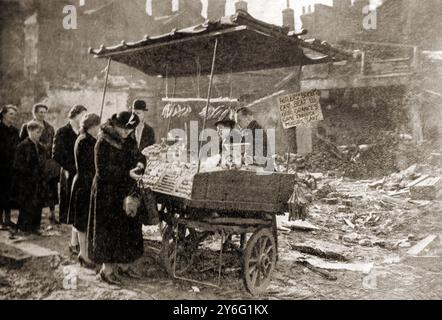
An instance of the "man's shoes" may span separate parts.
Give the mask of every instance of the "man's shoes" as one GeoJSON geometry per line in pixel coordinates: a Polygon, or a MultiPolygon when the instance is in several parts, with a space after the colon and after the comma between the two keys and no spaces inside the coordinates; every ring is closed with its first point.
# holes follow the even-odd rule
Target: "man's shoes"
{"type": "Polygon", "coordinates": [[[125,270],[121,268],[119,268],[118,271],[120,274],[128,277],[134,279],[141,279],[142,277],[142,275],[133,270],[134,269],[129,268],[125,270]]]}
{"type": "Polygon", "coordinates": [[[52,215],[49,219],[50,224],[53,225],[60,225],[60,222],[53,216],[52,215]]]}
{"type": "Polygon", "coordinates": [[[41,236],[42,234],[40,230],[38,229],[33,229],[35,230],[31,230],[29,233],[32,235],[41,236]]]}
{"type": "Polygon", "coordinates": [[[5,223],[6,226],[11,229],[16,229],[17,225],[11,221],[9,221],[5,223]]]}
{"type": "Polygon", "coordinates": [[[102,271],[100,271],[99,275],[102,281],[103,281],[111,285],[121,286],[122,284],[122,283],[113,273],[108,275],[107,275],[102,271]]]}

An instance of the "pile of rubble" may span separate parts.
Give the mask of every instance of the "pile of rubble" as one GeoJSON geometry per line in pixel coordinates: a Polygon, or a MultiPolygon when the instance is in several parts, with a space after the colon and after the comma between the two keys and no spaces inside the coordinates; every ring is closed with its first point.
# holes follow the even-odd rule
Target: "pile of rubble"
{"type": "MultiPolygon", "coordinates": [[[[410,163],[418,163],[441,164],[442,157],[440,153],[430,152],[426,148],[425,152],[411,140],[411,136],[403,134],[399,135],[393,132],[382,132],[373,143],[354,145],[345,145],[339,146],[321,135],[317,134],[315,137],[313,152],[304,157],[296,156],[290,156],[296,160],[290,163],[290,167],[295,167],[300,161],[305,168],[311,172],[328,172],[333,171],[336,176],[343,176],[358,179],[368,179],[376,177],[380,177],[388,175],[398,170],[398,166],[406,166],[410,163]]],[[[287,154],[281,160],[280,164],[285,164],[287,159],[287,154]]]]}
{"type": "Polygon", "coordinates": [[[383,190],[387,192],[389,196],[396,196],[403,195],[411,197],[414,200],[434,200],[441,194],[439,194],[442,184],[442,172],[441,168],[428,165],[421,165],[415,164],[405,170],[392,174],[369,184],[370,188],[379,190],[383,190]]]}
{"type": "Polygon", "coordinates": [[[314,149],[310,154],[303,156],[296,154],[290,154],[290,159],[288,159],[288,154],[276,157],[276,166],[278,171],[286,171],[287,161],[289,166],[289,172],[304,170],[311,172],[320,172],[333,177],[347,177],[355,179],[372,179],[378,177],[388,176],[398,171],[398,167],[405,167],[412,163],[419,163],[426,164],[432,167],[441,167],[442,163],[442,154],[434,151],[429,152],[427,147],[415,145],[407,135],[400,135],[397,137],[392,134],[387,134],[377,143],[372,144],[350,145],[338,146],[322,136],[317,135],[314,145],[314,149]]]}
{"type": "Polygon", "coordinates": [[[313,152],[306,157],[309,170],[322,172],[330,170],[335,170],[340,175],[358,179],[380,176],[391,173],[395,170],[396,160],[396,154],[391,151],[397,149],[398,141],[392,134],[385,134],[375,143],[370,144],[350,145],[346,145],[338,146],[329,140],[320,135],[316,135],[313,152]]]}
{"type": "Polygon", "coordinates": [[[326,178],[322,181],[318,181],[319,188],[313,191],[314,203],[310,209],[310,221],[322,228],[336,233],[336,239],[343,244],[371,247],[376,246],[387,249],[392,250],[411,246],[411,242],[414,238],[412,226],[429,207],[433,204],[433,200],[441,199],[442,185],[441,170],[430,166],[414,165],[409,168],[400,172],[387,176],[380,180],[363,180],[357,181],[346,178],[332,179],[326,178]]]}

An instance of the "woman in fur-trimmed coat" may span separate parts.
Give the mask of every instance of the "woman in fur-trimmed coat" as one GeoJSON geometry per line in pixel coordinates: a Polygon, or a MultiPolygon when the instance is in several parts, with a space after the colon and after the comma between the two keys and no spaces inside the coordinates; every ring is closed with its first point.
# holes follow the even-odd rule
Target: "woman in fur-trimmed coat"
{"type": "Polygon", "coordinates": [[[142,256],[143,252],[142,226],[138,218],[128,216],[123,209],[124,198],[129,195],[135,184],[135,178],[131,173],[135,167],[144,168],[144,164],[139,163],[139,152],[129,136],[139,122],[138,117],[128,112],[120,112],[103,125],[95,147],[95,175],[92,187],[88,226],[88,249],[89,257],[92,261],[103,265],[100,275],[104,281],[114,284],[118,284],[119,280],[116,274],[121,264],[130,264],[142,256]]]}

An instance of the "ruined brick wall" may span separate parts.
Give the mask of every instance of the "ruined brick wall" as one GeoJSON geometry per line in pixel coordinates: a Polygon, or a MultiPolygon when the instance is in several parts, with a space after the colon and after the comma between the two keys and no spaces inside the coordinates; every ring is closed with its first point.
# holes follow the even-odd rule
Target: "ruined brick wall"
{"type": "Polygon", "coordinates": [[[24,82],[24,35],[23,25],[24,21],[24,16],[21,12],[19,2],[10,2],[0,1],[0,80],[1,84],[0,89],[0,103],[5,104],[10,103],[18,105],[20,101],[20,91],[17,84],[24,82]]]}
{"type": "MultiPolygon", "coordinates": [[[[48,101],[51,111],[51,116],[56,126],[62,124],[67,110],[75,103],[83,103],[95,110],[101,106],[101,96],[105,75],[106,60],[93,58],[88,52],[89,47],[97,48],[102,44],[109,46],[125,41],[138,41],[146,35],[157,35],[172,29],[168,22],[159,22],[146,14],[146,0],[117,1],[113,0],[86,0],[83,7],[78,6],[78,1],[39,0],[8,1],[0,0],[1,52],[0,57],[0,104],[13,103],[20,107],[20,117],[18,125],[30,119],[32,105],[37,102],[48,101]],[[66,5],[75,5],[77,16],[77,30],[66,30],[63,26],[63,20],[66,15],[63,10],[66,5]]],[[[159,80],[150,78],[138,71],[118,63],[111,63],[111,75],[118,84],[114,89],[123,97],[129,97],[136,88],[145,86],[144,96],[160,96],[155,84],[159,80]]],[[[183,2],[182,9],[187,10],[178,19],[187,26],[196,19],[195,23],[201,22],[202,18],[188,2],[183,2]]],[[[122,99],[112,99],[118,102],[118,109],[125,109],[130,102],[130,98],[122,99]]]]}
{"type": "Polygon", "coordinates": [[[308,30],[307,38],[314,37],[332,43],[336,43],[342,40],[345,40],[359,38],[362,32],[363,16],[363,8],[370,2],[367,0],[358,0],[351,7],[347,1],[341,2],[339,6],[329,6],[321,4],[316,4],[314,12],[302,15],[301,18],[303,28],[308,30]]]}
{"type": "Polygon", "coordinates": [[[362,11],[368,4],[369,0],[357,0],[351,5],[330,7],[323,5],[315,5],[315,12],[300,16],[304,27],[310,31],[308,37],[314,37],[334,43],[343,40],[355,40],[400,43],[420,46],[425,49],[440,50],[442,46],[442,38],[438,30],[442,30],[442,2],[438,0],[386,0],[376,11],[376,24],[374,29],[364,28],[363,21],[367,14],[362,11]]]}
{"type": "Polygon", "coordinates": [[[357,144],[372,144],[378,142],[378,137],[382,131],[407,131],[407,115],[405,110],[401,107],[405,89],[404,87],[398,87],[393,86],[382,88],[363,88],[331,91],[330,98],[321,102],[325,121],[319,122],[319,128],[323,128],[327,137],[338,145],[357,144]]]}

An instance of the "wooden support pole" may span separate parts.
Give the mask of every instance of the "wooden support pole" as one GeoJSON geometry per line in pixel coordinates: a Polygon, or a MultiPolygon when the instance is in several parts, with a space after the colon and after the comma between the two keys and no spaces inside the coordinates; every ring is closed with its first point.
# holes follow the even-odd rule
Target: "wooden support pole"
{"type": "Polygon", "coordinates": [[[102,102],[100,113],[100,120],[102,120],[104,108],[106,92],[107,92],[108,79],[109,75],[111,62],[111,58],[109,56],[106,71],[105,82],[103,91],[102,102]]]}
{"type": "MultiPolygon", "coordinates": [[[[208,109],[209,109],[212,90],[213,82],[215,67],[216,58],[218,45],[218,40],[216,37],[215,43],[212,62],[210,78],[208,92],[206,107],[205,117],[204,118],[202,132],[206,129],[208,114],[208,109]]],[[[200,172],[201,162],[201,157],[200,153],[202,146],[202,141],[200,141],[198,152],[198,173],[200,172]]]]}
{"type": "MultiPolygon", "coordinates": [[[[166,133],[166,141],[167,141],[169,130],[170,132],[171,120],[172,120],[172,116],[170,116],[168,120],[168,123],[166,133]]],[[[172,98],[175,98],[177,82],[177,77],[175,77],[174,80],[174,85],[173,89],[172,98]]]]}

